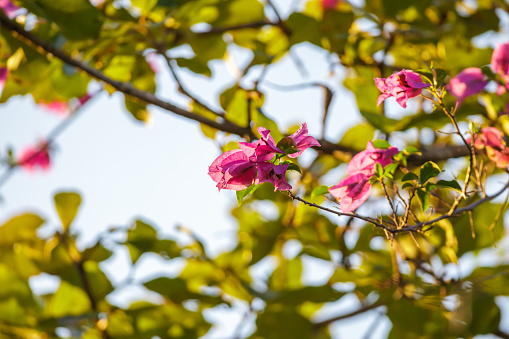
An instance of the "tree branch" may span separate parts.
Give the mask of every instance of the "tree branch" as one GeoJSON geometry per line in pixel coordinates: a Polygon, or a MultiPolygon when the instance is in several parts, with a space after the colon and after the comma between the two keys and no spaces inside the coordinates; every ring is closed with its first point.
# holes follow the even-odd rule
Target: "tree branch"
{"type": "Polygon", "coordinates": [[[338,316],[319,322],[316,323],[312,326],[316,329],[327,326],[334,322],[342,320],[361,314],[379,307],[384,305],[380,302],[375,302],[374,304],[368,305],[361,308],[355,311],[339,316],[338,316]]]}
{"type": "Polygon", "coordinates": [[[194,120],[214,128],[230,133],[236,134],[241,136],[248,133],[247,129],[226,121],[219,122],[211,120],[197,114],[188,111],[158,98],[152,93],[140,90],[130,84],[114,80],[108,77],[98,70],[84,63],[74,59],[61,50],[56,48],[32,33],[26,31],[19,25],[2,14],[0,14],[0,25],[11,31],[12,35],[16,38],[38,47],[49,53],[68,64],[84,71],[93,77],[103,82],[108,84],[117,90],[125,94],[136,98],[148,103],[159,107],[183,117],[194,120]]]}

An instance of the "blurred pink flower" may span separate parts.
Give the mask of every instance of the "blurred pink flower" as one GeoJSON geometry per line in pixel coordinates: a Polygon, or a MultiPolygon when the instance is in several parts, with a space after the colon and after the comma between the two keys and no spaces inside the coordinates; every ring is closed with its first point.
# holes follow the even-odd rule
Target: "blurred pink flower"
{"type": "Polygon", "coordinates": [[[463,70],[450,80],[450,83],[446,87],[449,92],[454,96],[458,98],[458,104],[461,104],[464,99],[469,96],[476,94],[480,92],[485,88],[489,81],[488,81],[480,68],[471,67],[463,70]]]}
{"type": "Polygon", "coordinates": [[[486,127],[480,130],[482,132],[474,136],[474,147],[478,149],[485,149],[487,154],[488,158],[494,162],[498,168],[506,168],[509,164],[509,149],[506,145],[503,139],[503,133],[499,130],[493,127],[486,127]]]}
{"type": "Polygon", "coordinates": [[[334,186],[329,188],[329,192],[340,201],[340,207],[342,211],[348,213],[353,211],[365,202],[369,196],[371,185],[369,182],[370,177],[375,174],[375,166],[378,162],[383,168],[392,162],[392,157],[398,153],[398,149],[392,146],[387,149],[376,149],[370,140],[365,151],[360,152],[351,159],[347,166],[347,177],[334,186]]]}
{"type": "Polygon", "coordinates": [[[289,164],[276,165],[269,162],[263,162],[258,164],[258,172],[257,183],[269,182],[273,184],[275,188],[274,191],[280,190],[281,191],[287,190],[291,190],[292,186],[287,183],[285,175],[288,168],[289,164]]]}
{"type": "Polygon", "coordinates": [[[430,86],[430,84],[423,83],[421,77],[416,73],[410,70],[404,69],[386,78],[374,78],[375,84],[382,93],[378,98],[377,105],[379,105],[387,98],[394,96],[399,105],[406,109],[406,103],[408,99],[418,96],[421,93],[422,89],[430,86]]]}
{"type": "Polygon", "coordinates": [[[17,15],[13,14],[20,8],[12,3],[10,0],[0,0],[0,7],[8,17],[12,19],[13,18],[17,15]]]}
{"type": "Polygon", "coordinates": [[[295,158],[302,154],[304,150],[310,147],[317,146],[321,146],[317,140],[313,137],[308,135],[308,131],[307,124],[303,123],[299,129],[289,137],[295,141],[296,147],[299,151],[295,153],[287,155],[292,158],[295,158]]]}
{"type": "Polygon", "coordinates": [[[322,7],[325,9],[334,9],[340,1],[341,0],[322,0],[322,7]]]}
{"type": "Polygon", "coordinates": [[[156,53],[150,53],[146,55],[146,60],[150,67],[154,73],[158,73],[160,70],[160,68],[158,64],[158,57],[156,53]]]}
{"type": "Polygon", "coordinates": [[[499,84],[497,91],[497,94],[500,95],[504,93],[509,87],[509,43],[505,43],[503,44],[498,44],[496,48],[494,49],[491,60],[491,64],[495,73],[499,75],[503,79],[505,86],[499,84]]]}
{"type": "Polygon", "coordinates": [[[25,148],[21,154],[18,160],[18,165],[30,171],[34,171],[36,168],[40,168],[42,170],[48,170],[51,164],[50,159],[47,142],[43,141],[38,144],[38,145],[25,148]]]}
{"type": "Polygon", "coordinates": [[[7,68],[3,67],[0,67],[0,88],[2,88],[6,85],[5,84],[7,78],[7,74],[8,74],[7,68]]]}
{"type": "Polygon", "coordinates": [[[45,102],[43,101],[39,104],[43,107],[48,111],[59,115],[64,115],[68,113],[69,111],[69,106],[68,102],[64,101],[59,101],[45,102]]]}
{"type": "Polygon", "coordinates": [[[371,141],[368,141],[367,147],[365,151],[360,152],[353,157],[350,161],[347,166],[347,175],[353,175],[359,173],[365,174],[368,178],[375,174],[375,164],[379,163],[383,168],[392,162],[392,157],[400,151],[396,147],[392,147],[392,146],[387,149],[376,149],[371,141]]]}
{"type": "Polygon", "coordinates": [[[367,176],[362,173],[357,173],[357,174],[349,176],[344,179],[337,184],[329,189],[330,194],[337,198],[340,202],[340,207],[343,212],[350,213],[359,207],[368,199],[371,189],[371,185],[367,176]]]}

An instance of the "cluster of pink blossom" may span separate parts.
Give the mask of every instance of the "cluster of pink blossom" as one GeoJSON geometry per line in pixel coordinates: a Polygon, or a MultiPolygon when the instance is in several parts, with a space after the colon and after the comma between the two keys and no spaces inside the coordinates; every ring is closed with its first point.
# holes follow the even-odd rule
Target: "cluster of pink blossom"
{"type": "Polygon", "coordinates": [[[473,136],[474,141],[473,146],[480,150],[485,149],[488,158],[494,162],[498,168],[506,168],[509,164],[509,147],[507,147],[505,142],[503,139],[503,133],[497,129],[493,127],[486,127],[481,129],[481,133],[473,136]]]}
{"type": "MultiPolygon", "coordinates": [[[[273,138],[267,129],[261,127],[257,129],[261,136],[259,140],[253,143],[239,142],[240,149],[231,150],[222,154],[210,165],[208,174],[217,184],[218,189],[243,190],[254,184],[269,182],[275,186],[275,190],[289,190],[293,187],[286,181],[285,175],[290,163],[276,164],[272,161],[276,154],[286,155],[284,151],[277,147],[273,138]]],[[[287,155],[292,158],[299,156],[305,149],[314,146],[321,146],[314,137],[308,135],[308,130],[305,122],[296,132],[289,137],[295,144],[296,152],[287,155]]]]}
{"type": "MultiPolygon", "coordinates": [[[[479,93],[486,87],[489,81],[480,68],[471,67],[464,70],[459,73],[452,79],[447,87],[448,91],[457,98],[460,105],[466,97],[479,93]]],[[[491,60],[491,66],[495,74],[499,77],[497,93],[499,96],[509,89],[509,43],[503,43],[505,44],[500,44],[494,49],[491,60]]],[[[509,101],[506,108],[506,113],[509,113],[509,101]]]]}
{"type": "Polygon", "coordinates": [[[395,147],[390,147],[387,149],[378,149],[374,147],[373,143],[369,140],[366,150],[359,153],[353,157],[347,166],[347,177],[334,186],[329,189],[330,194],[337,198],[340,202],[340,207],[343,212],[352,212],[365,202],[369,196],[371,188],[370,178],[375,174],[375,167],[378,162],[383,168],[392,162],[392,157],[400,151],[395,147]]]}
{"type": "Polygon", "coordinates": [[[5,85],[5,84],[7,77],[7,68],[3,67],[0,67],[0,89],[2,89],[5,85]]]}
{"type": "Polygon", "coordinates": [[[423,88],[429,87],[431,85],[423,83],[419,74],[412,71],[403,69],[403,70],[393,74],[387,78],[374,78],[375,84],[382,93],[378,98],[377,105],[379,105],[386,99],[390,97],[395,97],[398,104],[404,108],[406,108],[406,103],[408,99],[415,97],[421,94],[423,88]]]}

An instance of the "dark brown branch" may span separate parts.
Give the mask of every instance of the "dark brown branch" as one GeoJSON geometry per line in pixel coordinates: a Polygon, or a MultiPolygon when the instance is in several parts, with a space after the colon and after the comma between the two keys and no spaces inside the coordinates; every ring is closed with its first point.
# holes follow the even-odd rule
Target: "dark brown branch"
{"type": "Polygon", "coordinates": [[[74,59],[61,50],[56,48],[32,33],[28,32],[16,23],[12,21],[2,14],[0,14],[0,25],[11,31],[14,37],[41,48],[48,53],[49,53],[68,64],[84,71],[93,77],[108,84],[117,90],[127,95],[141,100],[145,102],[159,107],[183,117],[194,120],[214,128],[230,133],[241,135],[248,133],[247,129],[236,125],[227,121],[219,122],[211,120],[197,114],[188,111],[158,98],[152,93],[140,90],[128,83],[116,81],[108,77],[98,70],[84,63],[74,59]]]}
{"type": "Polygon", "coordinates": [[[316,329],[327,326],[334,322],[350,318],[351,317],[361,314],[379,307],[384,305],[382,303],[378,302],[375,303],[370,305],[368,305],[363,307],[355,311],[339,316],[338,316],[319,322],[316,323],[312,326],[316,329]]]}

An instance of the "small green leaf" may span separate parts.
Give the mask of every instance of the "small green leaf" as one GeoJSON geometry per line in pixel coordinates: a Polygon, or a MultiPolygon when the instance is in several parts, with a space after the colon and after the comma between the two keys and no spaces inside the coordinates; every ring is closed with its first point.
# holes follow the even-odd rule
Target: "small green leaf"
{"type": "Polygon", "coordinates": [[[422,210],[423,212],[427,210],[429,206],[428,201],[428,194],[426,191],[422,190],[417,190],[417,195],[421,204],[422,210]]]}
{"type": "Polygon", "coordinates": [[[239,206],[241,205],[243,200],[247,195],[252,193],[256,191],[261,185],[260,184],[256,185],[253,184],[247,188],[243,190],[239,191],[236,192],[237,201],[239,206]]]}
{"type": "Polygon", "coordinates": [[[374,147],[378,149],[387,149],[392,146],[390,144],[388,141],[381,139],[376,140],[372,141],[374,147]]]}
{"type": "Polygon", "coordinates": [[[277,143],[277,147],[284,151],[287,149],[296,149],[296,144],[294,140],[290,137],[287,137],[289,136],[283,138],[277,143]]]}
{"type": "Polygon", "coordinates": [[[415,173],[409,172],[404,175],[401,180],[404,182],[407,181],[419,180],[419,178],[415,173]]]}
{"type": "Polygon", "coordinates": [[[383,169],[380,163],[376,163],[375,166],[375,172],[378,177],[383,177],[383,173],[384,173],[383,169]]]}
{"type": "Polygon", "coordinates": [[[398,164],[392,163],[390,164],[388,164],[384,169],[384,175],[386,175],[386,176],[390,174],[392,176],[398,167],[398,164]]]}
{"type": "Polygon", "coordinates": [[[329,187],[324,185],[320,185],[313,189],[312,193],[311,194],[311,198],[313,199],[318,196],[320,195],[327,194],[328,192],[329,187]]]}
{"type": "Polygon", "coordinates": [[[424,69],[420,69],[415,71],[417,73],[424,77],[425,77],[426,81],[427,79],[429,83],[432,84],[433,74],[434,73],[430,70],[424,69]]]}
{"type": "Polygon", "coordinates": [[[437,183],[438,186],[447,187],[451,189],[461,193],[462,191],[462,189],[458,182],[455,180],[445,181],[447,180],[439,180],[437,183]]]}
{"type": "Polygon", "coordinates": [[[282,164],[289,163],[288,169],[286,170],[292,171],[296,171],[302,174],[301,170],[299,166],[292,162],[285,162],[282,164]]]}
{"type": "Polygon", "coordinates": [[[421,154],[417,148],[412,146],[409,146],[405,148],[404,152],[408,154],[421,154]]]}
{"type": "Polygon", "coordinates": [[[408,187],[413,187],[415,186],[411,183],[407,182],[408,183],[404,183],[402,186],[403,190],[404,189],[408,187]]]}
{"type": "Polygon", "coordinates": [[[423,184],[427,182],[428,180],[437,176],[441,173],[440,167],[435,163],[431,161],[429,161],[425,163],[425,164],[421,166],[420,171],[420,182],[423,184]]]}
{"type": "Polygon", "coordinates": [[[444,79],[447,77],[447,72],[443,69],[433,69],[435,83],[437,87],[441,87],[444,79]]]}
{"type": "Polygon", "coordinates": [[[81,203],[81,198],[79,194],[74,192],[62,192],[54,195],[55,206],[58,214],[62,223],[64,230],[68,230],[78,211],[79,207],[81,203]]]}

